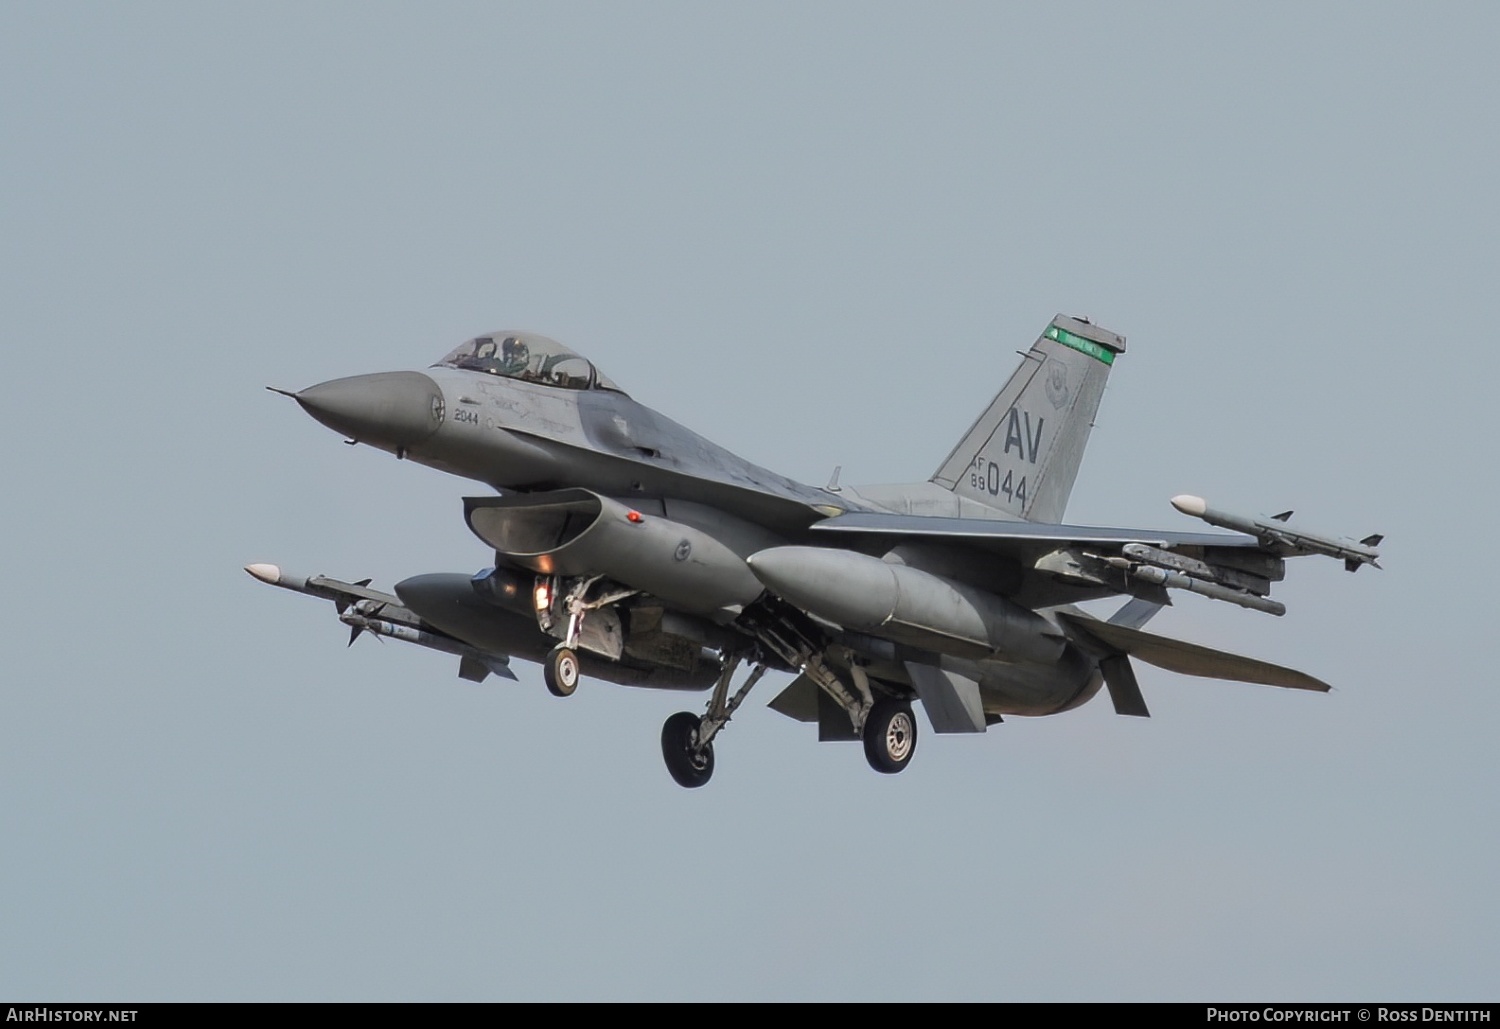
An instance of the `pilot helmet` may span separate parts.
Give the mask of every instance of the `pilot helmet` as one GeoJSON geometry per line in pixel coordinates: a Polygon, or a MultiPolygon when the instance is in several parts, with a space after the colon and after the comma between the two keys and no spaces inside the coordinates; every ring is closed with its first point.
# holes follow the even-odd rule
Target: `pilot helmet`
{"type": "Polygon", "coordinates": [[[525,362],[529,357],[529,349],[524,341],[514,335],[504,338],[501,348],[502,359],[508,363],[518,363],[525,362]]]}

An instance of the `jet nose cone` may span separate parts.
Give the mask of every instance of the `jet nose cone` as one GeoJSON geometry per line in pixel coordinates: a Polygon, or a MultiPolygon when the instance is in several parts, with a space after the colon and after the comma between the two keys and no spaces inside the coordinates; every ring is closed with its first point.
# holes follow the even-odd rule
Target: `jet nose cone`
{"type": "Polygon", "coordinates": [[[434,434],[442,422],[444,414],[443,396],[437,384],[427,375],[412,370],[354,376],[327,381],[307,388],[293,395],[301,407],[322,424],[357,441],[378,446],[408,447],[422,442],[434,434]]]}

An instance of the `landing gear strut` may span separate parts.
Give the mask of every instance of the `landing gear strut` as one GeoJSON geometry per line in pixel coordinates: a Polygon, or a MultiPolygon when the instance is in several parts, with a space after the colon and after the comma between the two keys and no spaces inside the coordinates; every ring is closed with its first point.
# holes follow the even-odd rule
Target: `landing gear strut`
{"type": "Polygon", "coordinates": [[[664,759],[670,775],[680,785],[687,788],[700,787],[710,779],[714,768],[713,739],[727,723],[751,689],[766,672],[766,664],[758,664],[732,698],[728,693],[729,684],[740,662],[740,655],[726,657],[706,713],[701,718],[689,712],[680,712],[668,718],[662,729],[662,746],[664,759]]]}
{"type": "MultiPolygon", "coordinates": [[[[590,612],[613,605],[636,594],[636,590],[618,589],[592,600],[586,599],[590,588],[603,579],[602,575],[575,580],[561,601],[561,606],[567,617],[566,629],[562,634],[562,642],[549,652],[544,662],[544,679],[549,692],[558,697],[569,697],[576,691],[581,677],[581,667],[577,654],[585,617],[590,612]]],[[[538,624],[545,632],[554,632],[554,598],[561,583],[557,577],[538,577],[535,592],[538,624]]]]}
{"type": "Polygon", "coordinates": [[[794,626],[786,626],[791,630],[768,628],[762,631],[761,639],[789,664],[797,668],[848,714],[854,735],[863,741],[867,761],[878,773],[893,774],[904,770],[914,754],[917,734],[916,722],[909,700],[884,694],[878,697],[861,662],[850,651],[843,654],[848,683],[830,667],[826,658],[829,652],[797,632],[794,626]]]}

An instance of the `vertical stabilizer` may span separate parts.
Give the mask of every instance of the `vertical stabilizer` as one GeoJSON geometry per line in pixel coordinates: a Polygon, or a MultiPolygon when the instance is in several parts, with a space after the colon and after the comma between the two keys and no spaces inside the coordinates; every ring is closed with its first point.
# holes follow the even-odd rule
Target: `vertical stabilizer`
{"type": "Polygon", "coordinates": [[[1061,522],[1113,361],[1125,348],[1125,338],[1085,321],[1058,315],[1037,339],[1013,375],[930,480],[956,493],[1031,522],[1061,522]]]}

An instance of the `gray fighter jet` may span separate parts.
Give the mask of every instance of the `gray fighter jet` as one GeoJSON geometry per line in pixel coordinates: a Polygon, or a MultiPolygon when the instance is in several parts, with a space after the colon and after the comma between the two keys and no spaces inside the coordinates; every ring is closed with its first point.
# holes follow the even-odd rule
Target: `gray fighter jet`
{"type": "Polygon", "coordinates": [[[474,574],[423,574],[397,583],[392,594],[324,577],[298,577],[266,563],[246,568],[264,582],[333,601],[353,640],[365,631],[455,654],[464,679],[511,678],[511,658],[541,662],[550,692],[570,696],[584,675],[635,687],[710,692],[703,714],[677,713],[660,734],[667,769],[681,786],[702,786],[713,773],[715,739],[767,669],[795,675],[769,706],[817,727],[819,740],[861,740],[871,767],[889,774],[905,769],[916,748],[918,699],[935,733],[982,733],[1008,715],[1045,715],[1076,708],[1105,687],[1120,715],[1148,715],[1131,658],[1187,675],[1318,691],[1329,686],[1299,671],[1142,631],[1175,589],[1277,615],[1286,609],[1269,596],[1287,557],[1318,554],[1342,560],[1351,572],[1376,561],[1379,535],[1358,542],[1302,530],[1285,513],[1259,518],[1215,510],[1193,495],[1172,498],[1176,509],[1233,534],[1072,526],[1061,522],[1106,380],[1126,340],[1083,319],[1057,316],[1045,329],[993,400],[927,482],[869,487],[806,486],[751,464],[634,401],[584,357],[541,335],[506,330],[466,341],[425,372],[399,371],[337,379],[287,394],[318,421],[350,439],[491,486],[496,493],[465,500],[467,526],[493,553],[493,564],[474,574]],[[1075,605],[1108,597],[1128,598],[1106,621],[1075,605]]]}

